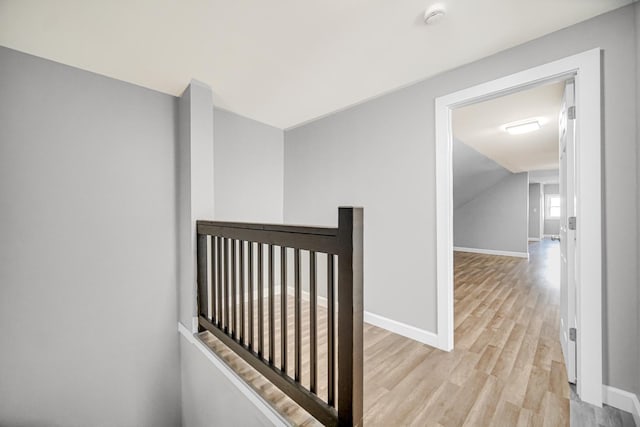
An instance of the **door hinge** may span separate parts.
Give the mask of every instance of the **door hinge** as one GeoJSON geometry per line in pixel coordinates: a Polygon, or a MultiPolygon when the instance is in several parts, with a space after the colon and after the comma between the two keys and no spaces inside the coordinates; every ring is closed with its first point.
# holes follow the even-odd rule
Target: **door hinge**
{"type": "Polygon", "coordinates": [[[576,328],[569,328],[569,339],[574,342],[576,341],[577,333],[577,332],[576,328]]]}
{"type": "Polygon", "coordinates": [[[576,107],[574,106],[570,106],[572,107],[569,107],[567,112],[568,118],[569,120],[573,120],[576,119],[576,107]]]}
{"type": "Polygon", "coordinates": [[[568,217],[568,229],[571,230],[576,230],[577,222],[577,218],[574,216],[570,216],[572,217],[568,217]]]}

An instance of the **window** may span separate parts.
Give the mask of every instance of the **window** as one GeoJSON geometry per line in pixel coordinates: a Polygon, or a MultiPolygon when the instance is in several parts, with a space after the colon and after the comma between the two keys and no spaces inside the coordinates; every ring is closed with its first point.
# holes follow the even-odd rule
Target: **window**
{"type": "Polygon", "coordinates": [[[561,200],[560,195],[553,194],[551,195],[546,195],[546,213],[545,217],[548,219],[559,219],[561,214],[561,200]]]}

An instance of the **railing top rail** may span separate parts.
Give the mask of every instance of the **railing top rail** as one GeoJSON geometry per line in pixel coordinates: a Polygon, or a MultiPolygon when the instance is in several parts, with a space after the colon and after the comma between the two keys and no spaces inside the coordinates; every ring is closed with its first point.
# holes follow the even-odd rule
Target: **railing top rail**
{"type": "Polygon", "coordinates": [[[274,245],[326,253],[341,254],[341,249],[339,238],[338,228],[307,227],[273,224],[261,224],[208,221],[197,221],[197,234],[202,235],[208,235],[274,245]]]}
{"type": "Polygon", "coordinates": [[[324,236],[337,236],[339,228],[311,226],[295,225],[271,224],[236,222],[197,220],[198,233],[206,233],[206,227],[219,227],[227,229],[238,229],[262,231],[271,231],[289,233],[324,236]]]}

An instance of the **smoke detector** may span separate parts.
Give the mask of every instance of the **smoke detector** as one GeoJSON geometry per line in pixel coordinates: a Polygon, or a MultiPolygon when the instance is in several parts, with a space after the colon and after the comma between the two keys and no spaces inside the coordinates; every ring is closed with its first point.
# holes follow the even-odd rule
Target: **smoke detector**
{"type": "Polygon", "coordinates": [[[425,12],[424,16],[424,20],[425,24],[430,25],[434,24],[438,22],[445,16],[446,12],[444,5],[440,3],[436,3],[429,7],[425,12]]]}

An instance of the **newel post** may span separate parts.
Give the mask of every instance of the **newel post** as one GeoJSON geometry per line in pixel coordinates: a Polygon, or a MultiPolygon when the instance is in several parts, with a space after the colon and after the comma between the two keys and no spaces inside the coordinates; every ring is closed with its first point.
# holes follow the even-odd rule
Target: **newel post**
{"type": "Polygon", "coordinates": [[[338,285],[338,426],[355,426],[362,425],[363,407],[363,208],[339,207],[338,234],[339,248],[338,285]]]}

